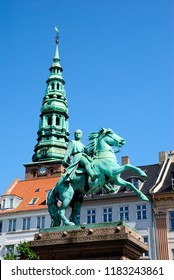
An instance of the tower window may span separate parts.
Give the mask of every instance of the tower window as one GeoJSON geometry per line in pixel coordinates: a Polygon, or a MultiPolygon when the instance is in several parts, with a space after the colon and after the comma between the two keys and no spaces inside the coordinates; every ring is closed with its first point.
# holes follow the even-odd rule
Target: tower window
{"type": "Polygon", "coordinates": [[[57,83],[57,90],[59,90],[59,83],[57,83]]]}
{"type": "Polygon", "coordinates": [[[48,118],[48,125],[52,125],[52,117],[50,115],[48,118]]]}
{"type": "Polygon", "coordinates": [[[54,90],[54,83],[51,83],[51,89],[54,90]]]}
{"type": "Polygon", "coordinates": [[[56,125],[60,125],[60,119],[57,115],[56,118],[56,125]]]}
{"type": "Polygon", "coordinates": [[[36,177],[37,171],[36,170],[32,170],[31,175],[32,173],[33,177],[36,177]]]}

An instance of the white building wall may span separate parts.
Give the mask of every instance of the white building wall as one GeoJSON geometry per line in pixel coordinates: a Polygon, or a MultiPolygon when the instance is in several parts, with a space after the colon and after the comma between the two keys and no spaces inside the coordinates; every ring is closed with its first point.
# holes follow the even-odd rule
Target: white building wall
{"type": "MultiPolygon", "coordinates": [[[[149,257],[154,259],[155,253],[153,252],[155,249],[153,243],[151,231],[152,227],[151,203],[139,201],[135,202],[119,202],[121,203],[111,201],[103,200],[98,201],[96,205],[96,201],[91,200],[88,202],[84,202],[83,206],[81,210],[80,221],[83,224],[87,223],[87,210],[92,209],[96,209],[96,223],[100,223],[103,222],[103,208],[112,208],[112,221],[116,222],[120,220],[119,212],[119,208],[123,206],[129,206],[129,221],[126,221],[127,224],[138,231],[141,236],[147,236],[149,243],[149,257]],[[137,220],[136,210],[136,206],[140,204],[146,204],[147,212],[147,219],[143,220],[137,220]]],[[[4,254],[6,253],[6,246],[18,244],[22,241],[29,241],[33,240],[35,234],[38,233],[37,224],[37,217],[41,216],[45,216],[45,228],[50,228],[50,223],[51,223],[49,214],[46,208],[44,210],[24,212],[23,213],[4,215],[3,219],[3,223],[2,232],[0,235],[0,258],[2,259],[4,254]],[[17,219],[16,226],[16,232],[8,232],[8,225],[10,219],[17,219]],[[23,218],[31,218],[30,230],[22,230],[22,224],[23,218]]],[[[69,217],[71,210],[69,207],[66,212],[66,216],[69,217]]],[[[0,220],[2,220],[2,217],[0,217],[0,220]]]]}
{"type": "MultiPolygon", "coordinates": [[[[100,223],[103,222],[103,209],[106,208],[112,208],[112,222],[116,222],[120,220],[120,207],[127,206],[128,206],[129,210],[129,221],[125,221],[130,227],[135,228],[142,237],[146,237],[148,238],[149,250],[149,258],[154,259],[156,258],[156,252],[155,254],[156,249],[155,247],[154,232],[152,232],[153,228],[152,220],[152,216],[151,203],[149,202],[135,201],[137,202],[119,202],[121,203],[116,202],[114,203],[101,200],[101,204],[94,204],[91,199],[90,204],[91,205],[85,205],[85,202],[81,210],[80,221],[83,224],[87,223],[87,210],[91,209],[95,209],[96,211],[96,223],[100,223]],[[146,205],[147,213],[147,219],[143,220],[137,220],[137,205],[141,205],[144,204],[146,205]]],[[[67,212],[67,216],[71,214],[69,210],[67,212]]]]}
{"type": "Polygon", "coordinates": [[[21,242],[25,241],[29,241],[33,240],[35,234],[38,233],[37,224],[37,217],[44,216],[45,216],[45,228],[49,228],[50,226],[50,217],[48,212],[47,209],[43,209],[45,210],[36,211],[32,211],[20,213],[13,213],[6,215],[0,217],[0,221],[3,221],[2,229],[2,233],[0,233],[0,259],[3,259],[3,256],[6,254],[7,250],[7,246],[11,245],[15,245],[15,246],[21,242]],[[31,230],[22,230],[23,218],[31,218],[30,229],[31,230]],[[8,232],[9,220],[13,220],[11,219],[16,219],[16,231],[8,232]]]}

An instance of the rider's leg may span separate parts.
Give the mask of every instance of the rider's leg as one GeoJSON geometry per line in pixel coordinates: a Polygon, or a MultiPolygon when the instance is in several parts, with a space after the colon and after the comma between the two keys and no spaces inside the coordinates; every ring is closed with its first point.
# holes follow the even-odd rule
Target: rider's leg
{"type": "Polygon", "coordinates": [[[81,167],[82,166],[83,166],[88,174],[91,178],[93,180],[94,180],[99,177],[97,176],[99,175],[95,174],[95,173],[92,169],[90,163],[87,159],[87,157],[86,159],[83,155],[80,160],[81,167]]]}

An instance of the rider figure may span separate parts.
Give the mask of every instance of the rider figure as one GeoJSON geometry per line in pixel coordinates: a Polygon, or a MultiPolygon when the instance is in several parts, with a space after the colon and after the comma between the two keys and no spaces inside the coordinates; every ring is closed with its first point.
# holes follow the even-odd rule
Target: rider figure
{"type": "Polygon", "coordinates": [[[75,172],[79,165],[85,168],[85,170],[89,176],[90,176],[92,181],[95,181],[96,178],[98,178],[98,176],[92,169],[90,163],[92,161],[90,157],[87,155],[87,151],[85,147],[81,141],[82,137],[82,131],[78,129],[79,130],[76,130],[74,134],[75,140],[70,141],[66,152],[64,158],[62,162],[65,166],[69,165],[66,170],[66,175],[68,176],[67,181],[69,181],[73,180],[75,172]],[[73,161],[71,161],[71,159],[73,156],[73,161]]]}

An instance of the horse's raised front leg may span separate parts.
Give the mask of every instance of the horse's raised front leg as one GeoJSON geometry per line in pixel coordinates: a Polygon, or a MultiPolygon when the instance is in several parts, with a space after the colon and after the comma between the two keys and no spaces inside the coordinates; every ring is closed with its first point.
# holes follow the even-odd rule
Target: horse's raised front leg
{"type": "Polygon", "coordinates": [[[64,225],[74,225],[74,223],[69,221],[66,217],[65,214],[65,212],[71,201],[74,194],[74,191],[71,185],[69,184],[70,185],[61,192],[60,193],[59,198],[62,204],[61,205],[58,211],[58,214],[62,221],[63,221],[64,225]]]}
{"type": "Polygon", "coordinates": [[[115,178],[115,184],[117,184],[124,187],[128,187],[128,188],[132,189],[139,198],[144,201],[149,201],[149,199],[145,196],[147,195],[145,195],[139,190],[131,183],[124,180],[118,176],[115,178]]]}

